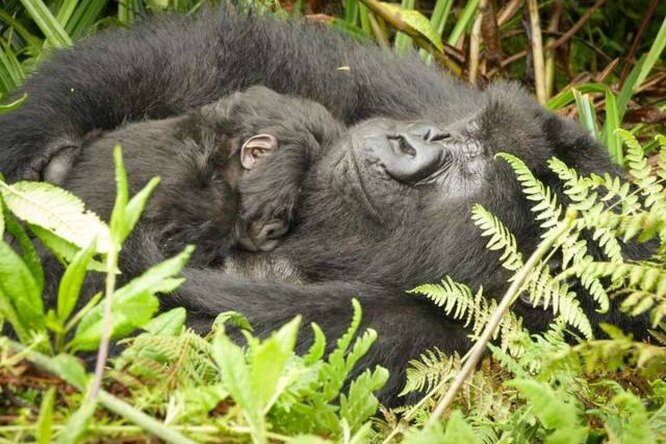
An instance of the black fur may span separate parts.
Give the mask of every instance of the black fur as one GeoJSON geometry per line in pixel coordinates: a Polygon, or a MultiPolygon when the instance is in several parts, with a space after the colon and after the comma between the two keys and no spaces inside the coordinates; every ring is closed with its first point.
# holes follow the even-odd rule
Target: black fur
{"type": "MultiPolygon", "coordinates": [[[[492,156],[499,150],[519,154],[546,184],[557,184],[544,162],[555,154],[584,173],[612,169],[604,150],[578,127],[544,110],[515,85],[499,83],[482,92],[468,87],[420,64],[414,57],[398,58],[372,46],[363,46],[320,26],[253,17],[243,19],[222,10],[196,18],[161,19],[133,29],[95,37],[72,50],[56,53],[25,85],[31,98],[21,110],[0,117],[0,170],[16,178],[46,152],[77,141],[92,130],[116,128],[124,121],[177,115],[239,89],[256,83],[318,101],[346,124],[360,123],[337,141],[310,155],[305,164],[301,199],[296,206],[293,232],[271,253],[235,254],[224,271],[210,267],[185,269],[187,284],[164,301],[167,306],[182,305],[188,308],[190,325],[205,331],[216,314],[229,309],[244,312],[261,333],[274,328],[298,313],[320,324],[331,338],[342,333],[348,324],[351,297],[358,297],[364,308],[365,324],[379,330],[379,341],[370,359],[388,366],[393,376],[385,393],[395,395],[405,362],[427,348],[438,347],[445,351],[464,350],[469,344],[462,327],[406,291],[421,283],[435,281],[447,274],[474,287],[483,284],[487,295],[500,294],[504,290],[506,275],[469,219],[471,203],[479,202],[495,213],[517,234],[524,251],[529,252],[538,242],[538,231],[509,166],[492,156]],[[413,121],[422,121],[448,136],[440,143],[448,152],[435,172],[418,183],[395,180],[385,161],[363,137],[371,136],[383,142],[411,132],[413,121]],[[366,120],[382,116],[392,119],[366,120]]],[[[149,234],[139,232],[133,239],[142,261],[155,262],[164,256],[149,234]]],[[[542,327],[549,314],[519,305],[529,327],[542,327]]],[[[623,320],[624,326],[640,334],[645,324],[623,320]]],[[[267,197],[280,190],[261,189],[267,197]]],[[[617,309],[605,318],[617,319],[617,309]]]]}
{"type": "MultiPolygon", "coordinates": [[[[89,137],[90,141],[77,149],[68,149],[66,160],[56,156],[43,166],[47,170],[57,158],[63,174],[60,185],[83,199],[93,211],[108,220],[114,203],[115,183],[112,153],[114,145],[121,144],[131,192],[136,193],[153,177],[161,177],[161,183],[150,200],[141,221],[140,229],[164,255],[174,255],[190,243],[197,246],[189,266],[220,266],[233,247],[245,248],[250,237],[253,246],[269,252],[277,239],[257,239],[257,233],[268,223],[289,226],[310,153],[337,141],[344,128],[321,105],[311,101],[279,94],[262,87],[252,87],[180,116],[159,120],[151,120],[124,125],[118,129],[89,137]],[[241,145],[256,134],[269,134],[277,138],[278,146],[248,171],[240,164],[241,145]]],[[[141,257],[141,252],[125,247],[124,256],[132,258],[141,257]]],[[[125,270],[130,277],[141,270],[134,267],[125,270]]],[[[136,264],[143,269],[150,264],[136,264]]]]}

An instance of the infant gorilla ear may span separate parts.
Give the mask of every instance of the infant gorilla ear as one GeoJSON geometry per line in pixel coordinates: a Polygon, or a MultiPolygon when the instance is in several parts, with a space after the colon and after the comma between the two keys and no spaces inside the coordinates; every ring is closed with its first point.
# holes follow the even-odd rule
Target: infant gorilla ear
{"type": "Polygon", "coordinates": [[[194,261],[200,265],[219,261],[235,246],[251,251],[269,251],[276,247],[280,238],[288,231],[304,174],[311,160],[323,145],[334,143],[345,129],[321,105],[304,99],[278,94],[264,87],[252,87],[245,91],[235,93],[180,117],[129,124],[111,132],[91,135],[77,145],[70,141],[51,148],[42,160],[33,163],[29,178],[37,178],[63,186],[83,198],[90,207],[104,217],[109,216],[114,200],[114,173],[112,150],[116,144],[121,144],[132,191],[136,193],[152,176],[160,176],[162,181],[148,205],[142,224],[163,254],[173,254],[188,244],[197,245],[194,261]]]}

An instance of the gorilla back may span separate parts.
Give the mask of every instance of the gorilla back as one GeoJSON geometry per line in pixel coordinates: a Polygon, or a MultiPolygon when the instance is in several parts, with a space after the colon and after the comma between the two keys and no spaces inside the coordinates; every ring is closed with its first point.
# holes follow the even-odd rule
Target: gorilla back
{"type": "Polygon", "coordinates": [[[468,92],[459,83],[423,66],[416,57],[398,59],[371,45],[361,45],[325,26],[242,15],[220,7],[195,17],[161,17],[127,30],[107,31],[83,41],[73,48],[57,51],[27,80],[20,93],[27,92],[30,98],[18,111],[0,116],[0,169],[10,180],[19,177],[33,163],[71,145],[79,146],[84,136],[94,130],[110,130],[126,122],[174,116],[214,101],[230,92],[256,84],[262,84],[280,93],[296,94],[320,102],[337,118],[349,124],[378,115],[407,119],[431,105],[446,113],[449,103],[460,103],[468,92]]]}

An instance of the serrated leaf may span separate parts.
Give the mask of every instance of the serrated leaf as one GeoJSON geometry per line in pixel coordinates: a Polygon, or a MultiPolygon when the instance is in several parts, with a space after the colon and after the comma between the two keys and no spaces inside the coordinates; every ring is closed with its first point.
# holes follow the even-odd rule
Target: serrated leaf
{"type": "Polygon", "coordinates": [[[299,315],[274,333],[253,350],[251,364],[250,376],[253,395],[262,411],[266,411],[269,401],[276,398],[279,380],[283,373],[288,360],[292,356],[301,319],[299,315]]]}
{"type": "Polygon", "coordinates": [[[388,379],[389,375],[387,370],[378,366],[372,373],[368,368],[357,378],[350,384],[348,395],[341,394],[340,399],[340,414],[348,423],[352,431],[358,430],[371,416],[375,414],[379,405],[378,399],[374,396],[374,392],[382,388],[388,379]]]}
{"type": "Polygon", "coordinates": [[[242,407],[245,416],[252,430],[253,437],[257,437],[263,435],[264,431],[263,414],[259,406],[260,405],[252,390],[250,371],[246,363],[246,359],[241,347],[233,343],[226,335],[223,330],[219,330],[215,336],[213,341],[212,354],[214,360],[219,368],[221,377],[225,388],[237,404],[242,407]]]}
{"type": "Polygon", "coordinates": [[[30,224],[39,226],[81,248],[86,248],[96,237],[97,241],[97,251],[103,253],[108,251],[110,244],[110,236],[108,227],[100,220],[98,216],[90,211],[86,210],[82,201],[67,191],[47,183],[28,182],[24,181],[9,185],[0,182],[0,189],[6,205],[18,218],[30,224]]]}
{"type": "MultiPolygon", "coordinates": [[[[61,238],[49,231],[35,225],[30,225],[30,229],[45,247],[58,259],[61,264],[66,264],[71,263],[76,255],[81,249],[76,245],[61,238]]],[[[88,263],[88,270],[100,272],[106,272],[106,266],[101,262],[92,258],[88,263]]]]}

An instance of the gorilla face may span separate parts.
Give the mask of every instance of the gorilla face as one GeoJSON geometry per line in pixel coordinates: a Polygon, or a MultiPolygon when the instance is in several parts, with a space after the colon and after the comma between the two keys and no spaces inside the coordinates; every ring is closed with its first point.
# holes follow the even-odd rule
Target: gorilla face
{"type": "MultiPolygon", "coordinates": [[[[524,198],[514,173],[505,161],[493,157],[499,152],[507,152],[522,158],[538,177],[551,186],[556,178],[546,168],[548,158],[559,156],[570,162],[586,155],[559,142],[556,132],[569,126],[564,120],[544,110],[518,87],[507,84],[490,87],[481,97],[478,110],[458,115],[458,120],[450,122],[432,115],[410,122],[380,118],[367,120],[351,128],[338,144],[314,164],[309,184],[304,189],[304,201],[300,208],[295,238],[312,231],[329,232],[335,244],[320,246],[307,244],[307,248],[321,251],[323,270],[340,267],[340,276],[373,277],[407,289],[422,282],[436,280],[447,274],[472,285],[483,283],[486,288],[503,285],[505,276],[498,262],[486,259],[495,254],[485,250],[485,241],[470,220],[472,206],[477,202],[497,215],[512,231],[521,234],[521,247],[528,251],[538,240],[538,227],[533,221],[529,202],[524,198]],[[329,250],[355,259],[341,262],[328,255],[329,250]],[[357,247],[363,238],[363,252],[357,247]]],[[[593,157],[608,168],[603,150],[576,128],[576,134],[595,152],[593,157]]],[[[292,245],[301,246],[298,239],[289,239],[292,245]]]]}

